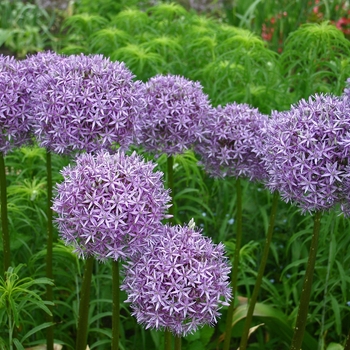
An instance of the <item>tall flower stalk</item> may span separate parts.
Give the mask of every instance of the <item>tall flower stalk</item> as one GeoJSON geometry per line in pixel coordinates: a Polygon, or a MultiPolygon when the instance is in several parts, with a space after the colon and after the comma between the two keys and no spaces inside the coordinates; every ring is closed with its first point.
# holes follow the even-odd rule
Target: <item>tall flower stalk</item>
{"type": "Polygon", "coordinates": [[[119,281],[120,277],[119,268],[119,262],[113,259],[112,264],[112,283],[113,281],[112,290],[112,343],[111,350],[119,350],[119,329],[120,309],[120,296],[119,298],[120,290],[120,285],[119,281]]]}
{"type": "Polygon", "coordinates": [[[89,256],[86,260],[85,265],[83,277],[82,285],[80,293],[79,305],[78,324],[77,328],[76,345],[76,350],[86,350],[87,344],[88,332],[89,316],[88,318],[89,312],[90,292],[94,261],[95,260],[93,256],[89,256]]]}
{"type": "Polygon", "coordinates": [[[261,149],[263,131],[268,117],[260,113],[257,109],[245,104],[232,103],[225,106],[226,107],[219,106],[211,111],[205,120],[203,134],[203,139],[196,143],[195,150],[200,156],[200,162],[211,176],[218,177],[236,177],[236,242],[233,265],[231,275],[231,283],[234,297],[228,309],[225,334],[224,349],[228,350],[230,346],[232,322],[232,319],[235,306],[235,298],[237,290],[237,284],[239,269],[239,260],[242,241],[242,190],[240,177],[247,177],[251,180],[260,180],[264,178],[266,174],[260,158],[262,150],[261,149]]]}
{"type": "Polygon", "coordinates": [[[293,350],[300,350],[302,347],[303,339],[305,331],[308,312],[309,303],[311,294],[313,277],[315,264],[316,263],[317,249],[319,239],[320,229],[320,225],[321,217],[322,213],[319,211],[314,214],[314,223],[313,234],[310,247],[308,260],[305,274],[304,279],[302,291],[300,296],[300,300],[296,322],[294,329],[294,332],[290,349],[293,350]]]}
{"type": "Polygon", "coordinates": [[[266,185],[270,190],[279,192],[283,200],[297,204],[305,212],[314,213],[314,226],[309,255],[296,323],[291,346],[291,350],[300,350],[307,321],[307,315],[312,285],[312,280],[316,258],[321,216],[322,212],[332,209],[334,205],[343,199],[342,188],[347,176],[347,169],[349,149],[348,137],[350,129],[350,107],[345,100],[331,95],[315,95],[292,106],[290,110],[285,112],[273,112],[271,120],[268,124],[268,130],[264,144],[264,161],[268,174],[266,185]]]}
{"type": "Polygon", "coordinates": [[[277,211],[277,207],[279,196],[277,190],[273,195],[271,211],[268,229],[266,237],[265,242],[264,248],[260,263],[259,268],[252,295],[249,301],[249,305],[247,315],[245,319],[243,331],[240,344],[240,350],[244,350],[247,348],[249,332],[253,316],[254,310],[262,282],[263,277],[268,258],[274,227],[275,219],[277,211]]]}
{"type": "MultiPolygon", "coordinates": [[[[53,240],[54,242],[53,233],[53,213],[51,208],[52,204],[52,173],[51,154],[48,150],[46,153],[47,183],[47,234],[47,243],[46,266],[46,277],[53,281],[53,240]]],[[[49,326],[46,331],[47,339],[47,350],[53,350],[54,338],[54,330],[53,326],[49,326]]],[[[53,301],[53,289],[51,284],[47,284],[46,289],[46,297],[48,301],[53,301]]],[[[49,305],[50,314],[47,315],[47,321],[52,323],[53,319],[53,315],[52,313],[53,309],[52,305],[49,305]]]]}
{"type": "MultiPolygon", "coordinates": [[[[34,112],[36,106],[33,102],[35,99],[33,92],[38,90],[38,81],[46,74],[57,65],[61,64],[64,57],[51,52],[45,52],[30,56],[25,60],[26,74],[30,83],[30,88],[28,89],[31,103],[31,117],[30,115],[31,125],[35,131],[38,120],[36,112],[34,112]]],[[[52,206],[52,159],[50,150],[46,148],[46,161],[47,183],[47,243],[46,266],[46,277],[52,280],[54,279],[53,272],[53,245],[54,241],[53,232],[53,214],[51,206],[52,206]]],[[[54,326],[49,326],[46,331],[46,345],[48,350],[53,350],[54,346],[54,326]]],[[[54,299],[53,294],[53,289],[52,285],[48,284],[46,286],[46,299],[52,303],[54,299]]],[[[53,322],[53,305],[48,305],[51,314],[46,314],[47,322],[53,322]]]]}
{"type": "Polygon", "coordinates": [[[9,231],[8,223],[7,202],[7,194],[6,173],[4,157],[3,152],[0,152],[0,180],[1,202],[1,222],[2,232],[3,252],[4,262],[3,260],[4,268],[4,272],[7,271],[11,264],[10,238],[9,231]]]}
{"type": "Polygon", "coordinates": [[[224,350],[228,350],[230,347],[231,335],[232,323],[233,315],[235,307],[235,301],[237,290],[237,284],[239,268],[239,262],[240,252],[242,241],[242,190],[240,178],[236,178],[236,193],[237,197],[236,202],[236,239],[234,255],[233,265],[231,273],[231,285],[233,289],[233,300],[230,304],[227,312],[225,333],[225,337],[223,347],[224,350]]]}

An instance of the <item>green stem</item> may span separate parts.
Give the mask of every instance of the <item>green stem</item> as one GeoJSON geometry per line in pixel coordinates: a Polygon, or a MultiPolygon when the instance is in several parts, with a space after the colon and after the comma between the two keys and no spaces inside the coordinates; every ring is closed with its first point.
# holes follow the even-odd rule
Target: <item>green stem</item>
{"type": "Polygon", "coordinates": [[[114,350],[118,350],[119,348],[119,327],[120,311],[119,307],[120,307],[119,303],[120,298],[119,293],[120,292],[119,285],[119,262],[114,260],[112,262],[112,297],[113,301],[112,308],[112,345],[111,349],[114,350]]]}
{"type": "Polygon", "coordinates": [[[171,203],[169,203],[173,205],[168,210],[170,215],[173,215],[171,219],[169,219],[170,224],[175,222],[174,213],[175,212],[174,207],[174,199],[173,201],[174,195],[174,187],[173,170],[174,160],[173,156],[168,156],[167,161],[167,186],[171,191],[170,195],[171,199],[171,203]]]}
{"type": "Polygon", "coordinates": [[[9,349],[12,350],[13,350],[13,333],[15,326],[14,322],[12,320],[12,311],[10,308],[8,313],[9,331],[9,349]]]}
{"type": "MultiPolygon", "coordinates": [[[[53,215],[51,207],[52,205],[52,171],[51,154],[48,150],[46,153],[47,183],[47,230],[48,234],[47,239],[47,244],[46,267],[46,277],[53,280],[53,219],[53,215]]],[[[47,327],[46,334],[47,350],[53,350],[54,342],[54,337],[53,326],[47,327]]],[[[52,285],[47,284],[46,289],[46,297],[47,301],[53,302],[53,290],[52,285]]],[[[51,315],[46,316],[48,322],[53,322],[53,305],[48,305],[51,315]]]]}
{"type": "Polygon", "coordinates": [[[265,241],[265,244],[260,264],[256,281],[252,295],[249,304],[247,315],[245,321],[241,340],[240,345],[240,350],[244,350],[247,348],[249,331],[251,324],[255,307],[262,282],[265,269],[268,258],[272,237],[277,209],[278,200],[279,196],[276,190],[273,195],[272,207],[271,209],[269,225],[265,241]]]}
{"type": "Polygon", "coordinates": [[[180,336],[176,336],[175,339],[175,350],[181,350],[181,347],[182,343],[181,345],[182,341],[182,338],[180,336]]]}
{"type": "Polygon", "coordinates": [[[314,214],[314,226],[309,255],[307,266],[304,279],[303,287],[300,298],[300,301],[297,318],[292,341],[290,350],[301,350],[304,335],[307,319],[309,302],[311,293],[313,276],[317,253],[317,249],[319,237],[320,230],[321,212],[319,211],[314,214]]]}
{"type": "Polygon", "coordinates": [[[76,346],[76,350],[86,350],[87,343],[88,327],[88,319],[90,296],[90,292],[93,266],[94,262],[94,258],[90,256],[86,260],[83,279],[81,290],[79,307],[78,326],[77,331],[76,346]]]}
{"type": "Polygon", "coordinates": [[[0,152],[0,180],[1,202],[1,213],[2,235],[3,244],[4,268],[4,272],[6,272],[11,264],[10,239],[8,225],[7,201],[7,193],[6,176],[4,156],[2,152],[0,152]]]}
{"type": "Polygon", "coordinates": [[[164,332],[164,350],[171,350],[172,348],[172,335],[171,333],[167,328],[164,332]]]}
{"type": "Polygon", "coordinates": [[[236,223],[237,227],[236,240],[236,246],[235,248],[233,265],[231,273],[231,283],[233,295],[233,299],[228,309],[226,321],[225,337],[224,341],[223,350],[229,350],[230,346],[231,334],[233,314],[234,312],[237,286],[239,263],[240,252],[242,240],[242,192],[241,183],[239,178],[237,178],[236,183],[237,200],[236,223]]]}
{"type": "Polygon", "coordinates": [[[344,348],[344,350],[350,350],[350,329],[349,332],[347,336],[346,341],[344,348]]]}

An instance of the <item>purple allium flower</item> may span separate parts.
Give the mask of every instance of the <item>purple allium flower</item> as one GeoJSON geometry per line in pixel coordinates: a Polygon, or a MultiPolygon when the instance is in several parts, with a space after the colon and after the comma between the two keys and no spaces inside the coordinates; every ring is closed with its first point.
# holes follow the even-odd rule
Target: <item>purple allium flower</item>
{"type": "Polygon", "coordinates": [[[203,120],[210,111],[211,108],[208,96],[203,93],[201,83],[192,81],[180,76],[169,75],[165,76],[161,75],[157,75],[149,80],[145,85],[145,93],[147,104],[144,113],[141,114],[136,126],[137,130],[136,142],[141,145],[148,151],[158,154],[165,153],[169,155],[179,154],[192,147],[195,141],[203,137],[202,132],[203,120]]]}
{"type": "Polygon", "coordinates": [[[101,261],[109,257],[117,260],[138,251],[159,225],[161,220],[168,217],[165,213],[169,206],[170,198],[168,190],[164,189],[161,172],[152,172],[156,165],[151,162],[146,162],[134,152],[130,157],[119,151],[112,156],[108,152],[100,151],[95,156],[86,153],[76,157],[76,165],[66,167],[61,171],[65,181],[57,185],[57,195],[53,202],[53,210],[59,214],[56,220],[61,237],[67,245],[73,245],[80,256],[94,256],[101,261]]]}
{"type": "Polygon", "coordinates": [[[267,176],[260,159],[262,148],[263,133],[264,127],[268,120],[267,116],[260,113],[257,109],[245,104],[232,103],[224,107],[220,106],[214,109],[212,114],[207,118],[205,126],[205,140],[196,144],[195,150],[201,157],[201,162],[209,174],[216,177],[233,176],[237,177],[242,176],[250,178],[252,180],[260,180],[267,176]]]}
{"type": "Polygon", "coordinates": [[[143,105],[143,96],[140,82],[133,82],[133,76],[123,63],[111,61],[101,55],[92,55],[88,56],[80,55],[62,58],[61,62],[51,66],[47,74],[42,75],[37,82],[37,88],[32,97],[35,120],[35,133],[41,146],[58,153],[68,153],[74,150],[84,150],[90,152],[102,149],[110,150],[117,143],[126,148],[131,142],[133,137],[135,119],[143,105]]]}
{"type": "Polygon", "coordinates": [[[30,141],[29,108],[30,108],[29,97],[27,90],[28,83],[27,79],[25,66],[24,62],[16,60],[12,57],[0,55],[0,126],[1,130],[0,147],[0,151],[4,154],[14,147],[18,147],[30,141]]]}
{"type": "Polygon", "coordinates": [[[167,328],[175,334],[183,336],[196,331],[198,327],[206,324],[213,325],[220,314],[218,310],[224,305],[228,305],[231,298],[231,290],[229,284],[229,274],[230,268],[227,259],[224,255],[224,247],[221,243],[215,246],[209,238],[203,236],[190,225],[185,227],[164,225],[148,247],[140,254],[125,265],[125,278],[121,287],[128,295],[126,302],[130,302],[133,313],[140,324],[145,324],[146,328],[167,328]]]}
{"type": "Polygon", "coordinates": [[[265,154],[264,159],[269,176],[266,186],[272,191],[277,190],[286,202],[293,202],[300,206],[303,212],[309,212],[330,209],[340,198],[340,189],[342,182],[346,176],[345,168],[348,161],[348,151],[350,142],[347,147],[343,141],[345,135],[349,135],[350,125],[350,107],[340,98],[330,95],[316,95],[306,100],[302,99],[298,104],[292,106],[289,112],[273,112],[269,123],[265,141],[265,154]]]}

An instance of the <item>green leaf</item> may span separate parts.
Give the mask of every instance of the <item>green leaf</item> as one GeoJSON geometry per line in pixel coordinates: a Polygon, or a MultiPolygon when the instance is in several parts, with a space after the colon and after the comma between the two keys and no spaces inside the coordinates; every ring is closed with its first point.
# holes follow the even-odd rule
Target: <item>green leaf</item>
{"type": "MultiPolygon", "coordinates": [[[[254,310],[253,316],[257,317],[263,321],[269,328],[269,332],[277,334],[279,338],[284,340],[289,344],[291,340],[293,335],[293,330],[287,321],[287,317],[284,313],[273,307],[267,304],[257,303],[254,310]]],[[[238,322],[246,317],[248,309],[247,298],[240,298],[240,304],[235,310],[233,316],[232,327],[234,327],[238,322]]],[[[303,344],[303,350],[313,350],[317,349],[318,343],[308,332],[305,332],[303,344]]],[[[222,339],[223,337],[219,338],[222,339]]]]}
{"type": "Polygon", "coordinates": [[[14,338],[13,340],[13,344],[15,345],[17,350],[25,350],[23,346],[21,344],[17,338],[14,338]]]}
{"type": "Polygon", "coordinates": [[[53,326],[56,324],[53,322],[47,322],[35,327],[28,332],[22,337],[21,341],[22,343],[29,337],[39,331],[43,329],[47,328],[51,326],[53,326]]]}
{"type": "Polygon", "coordinates": [[[343,350],[344,348],[341,344],[332,342],[327,346],[326,350],[343,350]]]}

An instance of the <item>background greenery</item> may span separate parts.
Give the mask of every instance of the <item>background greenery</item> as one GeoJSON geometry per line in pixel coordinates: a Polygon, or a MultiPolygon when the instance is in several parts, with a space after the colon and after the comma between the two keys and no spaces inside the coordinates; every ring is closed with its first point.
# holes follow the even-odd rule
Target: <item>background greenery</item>
{"type": "MultiPolygon", "coordinates": [[[[22,58],[28,53],[49,49],[65,54],[98,53],[126,63],[138,79],[145,81],[159,72],[177,74],[200,81],[214,106],[231,102],[249,103],[265,113],[288,109],[290,105],[317,92],[341,94],[350,72],[349,11],[349,1],[332,1],[238,0],[233,7],[228,1],[218,1],[209,6],[208,2],[197,2],[197,8],[210,10],[198,12],[191,8],[191,1],[178,3],[146,1],[80,0],[63,11],[42,8],[32,3],[6,0],[0,3],[0,51],[22,58]]],[[[250,349],[288,349],[296,314],[313,222],[310,216],[304,216],[293,206],[280,202],[270,255],[254,319],[255,324],[265,323],[255,331],[250,340],[250,349]]],[[[24,284],[30,277],[31,283],[25,287],[43,298],[45,279],[46,229],[46,182],[45,151],[37,147],[17,149],[6,157],[12,260],[13,266],[21,266],[13,271],[24,284]]],[[[304,349],[342,349],[350,322],[350,283],[349,222],[335,211],[324,215],[306,337],[304,349]]],[[[190,151],[175,158],[174,173],[174,195],[176,222],[182,224],[192,219],[216,242],[223,241],[232,258],[235,245],[235,178],[212,179],[198,167],[195,154],[190,151]]],[[[238,288],[239,293],[232,332],[232,348],[238,347],[247,300],[253,289],[267,226],[272,195],[260,184],[243,180],[243,226],[244,232],[238,288]]],[[[54,306],[55,340],[70,349],[74,348],[79,293],[84,262],[78,259],[69,248],[56,241],[54,249],[54,306]]],[[[91,298],[89,341],[90,349],[108,349],[111,336],[111,265],[95,263],[91,298]]],[[[24,346],[33,346],[44,342],[45,310],[39,300],[24,301],[24,294],[15,294],[14,314],[19,314],[14,333],[19,340],[25,338],[24,346]],[[37,331],[25,337],[32,328],[37,331]]],[[[145,330],[136,324],[127,305],[122,303],[121,343],[125,349],[162,348],[163,333],[145,330]]],[[[225,330],[225,308],[216,328],[206,327],[183,340],[183,349],[216,349],[225,330]]],[[[0,348],[6,344],[10,328],[7,305],[0,295],[0,348]]],[[[71,161],[68,157],[53,156],[54,182],[61,181],[59,170],[71,161]]],[[[166,171],[166,157],[154,159],[149,153],[144,156],[157,161],[159,169],[166,171]]]]}

